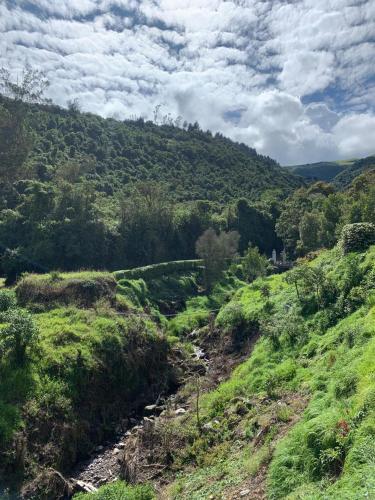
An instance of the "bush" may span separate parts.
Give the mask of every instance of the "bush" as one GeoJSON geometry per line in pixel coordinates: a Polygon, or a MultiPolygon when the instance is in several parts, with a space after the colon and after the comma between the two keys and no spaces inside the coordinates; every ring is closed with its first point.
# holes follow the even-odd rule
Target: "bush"
{"type": "Polygon", "coordinates": [[[4,312],[16,307],[16,297],[13,291],[7,290],[1,290],[0,293],[0,312],[4,312]]]}
{"type": "Polygon", "coordinates": [[[0,352],[2,356],[7,357],[18,366],[23,366],[36,347],[38,340],[38,331],[30,315],[24,311],[17,309],[10,311],[7,318],[7,324],[0,332],[0,352]]]}
{"type": "Polygon", "coordinates": [[[352,252],[359,252],[364,251],[371,245],[375,244],[375,225],[371,223],[355,223],[346,225],[345,225],[342,231],[341,235],[340,244],[345,254],[352,252]]]}
{"type": "Polygon", "coordinates": [[[220,312],[215,323],[218,327],[223,329],[224,334],[230,334],[234,348],[236,348],[241,346],[246,339],[250,338],[252,334],[259,330],[259,322],[256,318],[252,319],[246,318],[243,307],[240,303],[234,301],[225,306],[220,312]]]}
{"type": "Polygon", "coordinates": [[[358,383],[358,378],[354,373],[349,373],[339,379],[334,388],[335,396],[338,399],[342,398],[346,398],[352,395],[356,392],[356,388],[358,383]]]}

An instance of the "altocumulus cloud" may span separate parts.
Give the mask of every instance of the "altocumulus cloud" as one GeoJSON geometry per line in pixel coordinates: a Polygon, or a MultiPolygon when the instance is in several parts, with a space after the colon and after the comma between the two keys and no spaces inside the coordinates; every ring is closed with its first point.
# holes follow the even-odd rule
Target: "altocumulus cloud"
{"type": "Polygon", "coordinates": [[[375,23],[375,2],[371,0],[132,0],[3,0],[0,4],[0,64],[17,74],[26,62],[46,72],[50,82],[49,97],[62,106],[76,97],[84,110],[120,118],[136,115],[151,119],[156,105],[161,104],[163,113],[182,117],[190,122],[198,121],[202,127],[221,132],[247,144],[285,164],[360,156],[375,153],[375,76],[373,66],[375,23]]]}

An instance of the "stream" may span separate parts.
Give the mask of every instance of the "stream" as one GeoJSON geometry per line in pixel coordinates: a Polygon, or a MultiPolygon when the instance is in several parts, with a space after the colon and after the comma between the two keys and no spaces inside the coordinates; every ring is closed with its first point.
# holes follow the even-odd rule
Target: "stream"
{"type": "MultiPolygon", "coordinates": [[[[128,440],[134,438],[137,433],[142,432],[143,428],[150,423],[154,424],[159,418],[162,418],[167,408],[174,411],[177,416],[189,411],[188,405],[177,396],[178,388],[175,393],[164,399],[160,399],[153,404],[145,406],[142,417],[137,417],[129,418],[129,428],[124,432],[118,434],[116,439],[111,442],[107,442],[102,445],[96,447],[93,455],[86,460],[79,463],[70,475],[69,481],[73,487],[74,493],[79,491],[90,492],[94,492],[102,485],[115,481],[121,477],[121,473],[124,450],[126,449],[128,440]]],[[[205,374],[209,371],[210,362],[201,347],[197,345],[193,345],[192,360],[199,361],[205,366],[205,374]]]]}

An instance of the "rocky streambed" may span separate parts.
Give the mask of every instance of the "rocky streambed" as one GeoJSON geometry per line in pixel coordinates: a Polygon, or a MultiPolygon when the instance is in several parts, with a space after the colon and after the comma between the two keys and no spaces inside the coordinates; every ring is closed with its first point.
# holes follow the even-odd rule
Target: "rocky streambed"
{"type": "MultiPolygon", "coordinates": [[[[159,421],[168,418],[182,416],[191,410],[189,402],[182,396],[179,391],[165,398],[160,398],[153,404],[145,406],[142,417],[134,415],[121,424],[124,430],[117,433],[117,438],[111,442],[106,442],[95,449],[91,457],[84,461],[79,463],[72,473],[68,480],[72,493],[80,491],[93,492],[103,485],[123,478],[131,481],[133,477],[129,477],[129,473],[126,469],[126,459],[129,455],[129,448],[134,448],[134,443],[138,441],[142,434],[157,426],[159,421]]],[[[201,347],[194,345],[191,356],[193,363],[190,367],[190,377],[195,372],[203,376],[207,375],[211,363],[201,347]]],[[[156,467],[160,471],[161,467],[156,467]]]]}
{"type": "Polygon", "coordinates": [[[190,361],[186,362],[177,354],[176,359],[183,364],[184,379],[175,393],[165,397],[160,397],[154,403],[144,407],[142,414],[128,418],[114,440],[97,447],[93,455],[87,460],[79,464],[68,480],[73,493],[80,491],[92,492],[104,484],[123,479],[130,483],[151,481],[156,485],[161,486],[168,481],[167,471],[172,462],[168,454],[172,455],[175,447],[182,443],[168,442],[168,426],[179,425],[179,419],[183,419],[188,415],[196,412],[196,392],[194,387],[198,379],[201,392],[211,390],[228,377],[234,368],[248,356],[259,335],[256,335],[239,350],[233,349],[230,339],[223,339],[217,330],[203,340],[198,331],[193,331],[188,336],[193,348],[190,361]]]}

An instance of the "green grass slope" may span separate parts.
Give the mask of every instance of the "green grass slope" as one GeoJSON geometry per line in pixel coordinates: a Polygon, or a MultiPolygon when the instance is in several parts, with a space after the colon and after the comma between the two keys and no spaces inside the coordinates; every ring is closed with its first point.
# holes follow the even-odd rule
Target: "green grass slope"
{"type": "Polygon", "coordinates": [[[375,494],[374,474],[375,470],[374,442],[375,436],[375,246],[364,253],[343,255],[339,249],[324,252],[317,258],[301,268],[301,273],[295,282],[292,274],[271,276],[240,289],[218,314],[215,324],[224,332],[234,332],[239,328],[250,336],[259,328],[263,334],[248,360],[237,368],[229,379],[212,392],[205,394],[201,402],[201,417],[204,432],[198,433],[194,417],[185,418],[186,447],[176,453],[175,462],[180,469],[175,480],[165,493],[167,498],[198,500],[209,498],[226,499],[237,498],[241,491],[248,491],[248,498],[293,499],[371,499],[375,494]]]}

